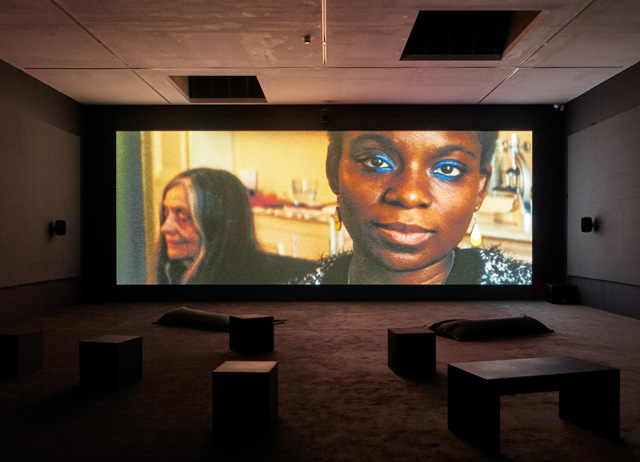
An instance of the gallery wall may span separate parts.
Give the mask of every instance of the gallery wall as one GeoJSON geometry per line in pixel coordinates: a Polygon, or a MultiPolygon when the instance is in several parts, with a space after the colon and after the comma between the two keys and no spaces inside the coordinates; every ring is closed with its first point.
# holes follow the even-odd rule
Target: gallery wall
{"type": "Polygon", "coordinates": [[[68,303],[78,296],[80,287],[81,259],[81,106],[77,103],[0,60],[0,157],[2,164],[0,171],[0,215],[4,224],[0,227],[0,263],[3,269],[0,273],[0,320],[22,317],[34,311],[68,303]],[[66,236],[51,236],[48,225],[55,220],[66,220],[66,236]]]}
{"type": "Polygon", "coordinates": [[[567,174],[568,193],[567,200],[567,234],[568,250],[567,261],[569,282],[579,287],[580,300],[585,305],[640,319],[640,244],[637,238],[640,227],[640,189],[638,185],[638,173],[640,166],[640,83],[640,64],[629,69],[566,105],[568,136],[567,174]],[[580,221],[582,217],[592,217],[596,223],[596,231],[588,233],[581,232],[580,221]]]}
{"type": "MultiPolygon", "coordinates": [[[[107,106],[83,107],[5,63],[0,63],[0,115],[2,119],[0,151],[3,159],[1,208],[7,224],[1,229],[3,278],[0,290],[0,321],[25,315],[32,311],[69,303],[82,294],[93,300],[110,300],[114,298],[160,299],[193,297],[208,300],[238,298],[238,291],[222,287],[215,291],[158,293],[132,288],[130,293],[119,293],[115,290],[115,130],[278,130],[375,129],[388,128],[390,120],[395,129],[493,129],[534,130],[535,162],[534,197],[538,213],[534,215],[534,287],[526,292],[512,292],[506,287],[498,292],[462,293],[454,288],[449,291],[437,287],[419,288],[411,292],[387,291],[390,298],[435,299],[462,298],[543,298],[545,283],[563,282],[566,278],[565,209],[565,174],[563,162],[566,146],[564,119],[566,114],[548,105],[542,106],[246,106],[113,107],[107,106]],[[53,238],[49,235],[48,223],[59,218],[67,222],[67,235],[53,238]],[[327,107],[330,112],[329,125],[320,121],[320,109],[327,107]]],[[[304,287],[287,292],[287,298],[360,299],[363,293],[327,290],[310,293],[304,287]]],[[[282,298],[282,288],[251,290],[242,289],[242,296],[254,299],[282,298]]],[[[366,290],[369,295],[377,295],[375,290],[366,290]]]]}

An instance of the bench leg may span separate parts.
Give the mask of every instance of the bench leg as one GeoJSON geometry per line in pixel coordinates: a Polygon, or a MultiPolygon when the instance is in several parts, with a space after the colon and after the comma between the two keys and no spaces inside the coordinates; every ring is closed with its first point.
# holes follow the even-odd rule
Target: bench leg
{"type": "Polygon", "coordinates": [[[500,397],[497,393],[489,391],[482,385],[482,380],[455,368],[449,368],[448,375],[448,429],[462,438],[490,452],[499,453],[500,449],[500,397]]]}
{"type": "Polygon", "coordinates": [[[619,438],[620,428],[620,370],[612,370],[604,372],[600,372],[582,380],[581,383],[560,389],[559,398],[559,417],[580,427],[611,438],[619,438]]]}

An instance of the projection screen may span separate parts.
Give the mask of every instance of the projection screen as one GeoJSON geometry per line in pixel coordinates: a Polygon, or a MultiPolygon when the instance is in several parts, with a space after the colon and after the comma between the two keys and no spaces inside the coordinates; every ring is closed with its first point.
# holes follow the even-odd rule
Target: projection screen
{"type": "Polygon", "coordinates": [[[242,131],[117,131],[116,138],[116,281],[117,285],[176,284],[494,284],[531,285],[532,249],[532,132],[502,130],[494,132],[454,131],[242,131]]]}

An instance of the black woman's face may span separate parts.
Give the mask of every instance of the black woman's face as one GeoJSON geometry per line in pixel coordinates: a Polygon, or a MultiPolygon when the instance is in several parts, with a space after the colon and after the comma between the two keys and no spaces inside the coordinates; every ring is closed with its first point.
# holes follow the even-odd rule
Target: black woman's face
{"type": "Polygon", "coordinates": [[[354,250],[373,263],[395,271],[412,271],[424,268],[444,258],[452,248],[459,244],[467,229],[476,207],[480,206],[486,194],[489,175],[480,172],[481,146],[474,132],[391,131],[387,132],[346,132],[338,174],[338,189],[342,219],[354,242],[354,250]]]}

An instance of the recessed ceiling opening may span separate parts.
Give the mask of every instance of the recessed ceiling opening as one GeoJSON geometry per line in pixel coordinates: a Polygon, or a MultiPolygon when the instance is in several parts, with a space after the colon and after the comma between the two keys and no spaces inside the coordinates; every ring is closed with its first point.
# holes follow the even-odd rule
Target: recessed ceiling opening
{"type": "Polygon", "coordinates": [[[185,97],[192,103],[266,103],[267,101],[256,76],[170,76],[171,80],[185,97]]]}
{"type": "Polygon", "coordinates": [[[540,15],[542,11],[420,11],[413,27],[400,60],[500,60],[524,35],[540,15]]]}

